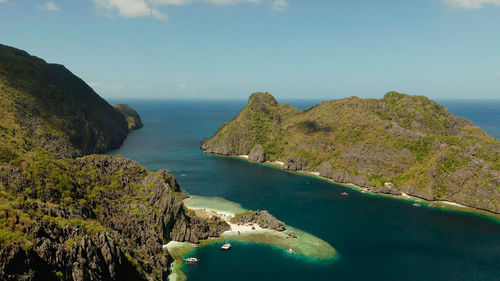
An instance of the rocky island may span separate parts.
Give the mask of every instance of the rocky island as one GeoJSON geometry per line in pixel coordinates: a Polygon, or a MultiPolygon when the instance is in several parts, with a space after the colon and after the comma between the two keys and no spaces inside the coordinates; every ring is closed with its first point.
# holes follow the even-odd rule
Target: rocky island
{"type": "Polygon", "coordinates": [[[307,171],[339,183],[354,184],[369,192],[397,195],[409,195],[431,201],[448,201],[496,214],[500,214],[500,143],[470,121],[452,114],[444,107],[423,96],[412,96],[390,91],[381,99],[362,99],[355,97],[323,102],[303,111],[286,104],[279,104],[270,93],[255,93],[251,95],[247,104],[235,118],[221,126],[213,136],[202,141],[200,146],[205,152],[230,156],[244,156],[250,160],[261,162],[267,161],[276,162],[284,169],[294,171],[307,171]]]}
{"type": "Polygon", "coordinates": [[[135,130],[139,129],[143,127],[143,124],[141,119],[139,115],[134,109],[129,106],[125,104],[118,104],[114,106],[123,116],[124,116],[127,121],[129,131],[130,130],[135,130]]]}
{"type": "MultiPolygon", "coordinates": [[[[173,271],[174,256],[165,245],[173,241],[198,244],[231,231],[233,223],[217,215],[208,215],[203,211],[187,208],[183,201],[189,197],[181,188],[172,174],[165,170],[151,172],[137,163],[119,156],[94,155],[119,147],[129,131],[143,126],[139,116],[131,107],[125,105],[111,106],[83,81],[61,65],[50,64],[19,49],[0,45],[0,280],[86,280],[167,280],[173,271]]],[[[248,223],[263,220],[262,228],[278,228],[283,231],[284,225],[266,212],[247,213],[239,218],[248,223]]],[[[275,241],[278,245],[283,236],[275,241]]]]}

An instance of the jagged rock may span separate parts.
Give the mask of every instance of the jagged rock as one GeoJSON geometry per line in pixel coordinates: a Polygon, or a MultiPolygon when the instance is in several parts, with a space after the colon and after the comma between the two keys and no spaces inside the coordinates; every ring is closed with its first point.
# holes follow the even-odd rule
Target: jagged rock
{"type": "Polygon", "coordinates": [[[303,159],[301,158],[289,157],[284,163],[282,167],[282,169],[287,170],[295,171],[304,169],[307,165],[307,162],[303,159]]]}
{"type": "Polygon", "coordinates": [[[274,229],[272,230],[283,231],[286,229],[285,224],[277,219],[273,216],[267,211],[258,211],[254,212],[245,213],[240,215],[236,215],[230,222],[237,223],[255,223],[259,225],[263,228],[274,229]]]}
{"type": "Polygon", "coordinates": [[[248,159],[252,161],[262,162],[260,163],[262,163],[266,161],[264,148],[260,144],[256,144],[250,151],[248,155],[248,159]]]}
{"type": "Polygon", "coordinates": [[[402,194],[401,190],[397,189],[393,183],[391,182],[385,182],[384,185],[383,185],[379,187],[373,187],[371,188],[371,192],[377,193],[381,193],[395,195],[400,195],[402,194]]]}
{"type": "Polygon", "coordinates": [[[151,172],[135,162],[119,156],[79,156],[100,152],[119,147],[128,132],[127,122],[119,110],[129,118],[130,130],[142,126],[139,115],[128,106],[120,105],[115,109],[93,91],[87,84],[60,65],[49,64],[20,50],[0,45],[0,113],[0,190],[1,209],[0,220],[10,222],[1,226],[0,253],[0,280],[50,281],[54,280],[91,281],[103,280],[152,281],[167,280],[172,257],[162,246],[173,239],[192,242],[219,235],[230,227],[224,220],[205,221],[185,209],[182,200],[188,197],[171,173],[165,170],[151,172]]]}
{"type": "Polygon", "coordinates": [[[63,160],[47,159],[40,166],[53,170],[51,174],[32,163],[11,167],[0,167],[0,184],[7,190],[26,195],[26,200],[16,206],[23,212],[34,212],[40,215],[26,229],[30,236],[31,250],[24,251],[15,245],[1,248],[0,257],[0,280],[17,280],[15,276],[22,275],[27,280],[57,280],[54,272],[59,272],[67,280],[167,280],[169,265],[173,259],[161,246],[172,240],[198,243],[200,239],[219,236],[223,232],[230,229],[229,225],[223,220],[216,218],[209,221],[197,217],[186,210],[182,202],[187,196],[169,171],[161,170],[153,173],[133,161],[117,156],[101,156],[93,155],[80,158],[63,160]],[[75,190],[73,202],[70,208],[59,205],[62,200],[61,191],[50,184],[54,177],[65,175],[68,179],[67,185],[75,190]],[[41,193],[32,192],[28,195],[23,191],[37,188],[41,193]],[[30,276],[29,267],[37,270],[30,276]],[[96,222],[90,226],[85,222],[90,220],[96,222]],[[40,181],[42,175],[47,184],[40,181]]]}
{"type": "Polygon", "coordinates": [[[127,121],[129,130],[134,130],[139,129],[143,127],[143,124],[141,119],[139,115],[134,109],[129,106],[125,104],[118,104],[114,106],[123,116],[124,116],[127,121]]]}

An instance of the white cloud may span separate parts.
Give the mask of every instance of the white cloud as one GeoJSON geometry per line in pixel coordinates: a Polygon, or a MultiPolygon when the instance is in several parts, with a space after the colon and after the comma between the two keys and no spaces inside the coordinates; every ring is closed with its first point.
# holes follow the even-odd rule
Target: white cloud
{"type": "Polygon", "coordinates": [[[108,84],[97,82],[90,82],[87,84],[95,90],[100,89],[112,90],[116,90],[123,89],[125,85],[121,84],[108,84]]]}
{"type": "Polygon", "coordinates": [[[288,4],[286,0],[274,0],[272,5],[275,10],[279,11],[283,11],[287,9],[288,8],[288,4]]]}
{"type": "Polygon", "coordinates": [[[0,3],[6,3],[8,1],[6,0],[0,0],[0,3]]]}
{"type": "Polygon", "coordinates": [[[474,9],[478,9],[482,8],[485,4],[498,5],[500,5],[500,0],[443,0],[444,2],[445,3],[454,8],[474,9]]]}
{"type": "Polygon", "coordinates": [[[145,16],[149,16],[159,18],[165,16],[158,11],[157,10],[153,16],[153,10],[148,3],[144,0],[93,0],[97,8],[101,9],[107,12],[110,17],[114,11],[117,10],[119,15],[120,16],[129,18],[133,18],[145,16]]]}
{"type": "Polygon", "coordinates": [[[60,11],[60,7],[58,6],[54,3],[50,1],[43,4],[44,5],[39,5],[38,8],[42,10],[51,11],[56,11],[54,12],[60,11]]]}
{"type": "Polygon", "coordinates": [[[161,12],[159,8],[163,6],[179,6],[202,2],[214,5],[235,5],[241,3],[259,4],[265,1],[270,1],[274,9],[282,11],[288,7],[286,0],[93,0],[94,3],[97,9],[104,11],[108,16],[112,17],[116,15],[128,18],[147,17],[151,17],[164,20],[168,18],[165,14],[161,12]]]}

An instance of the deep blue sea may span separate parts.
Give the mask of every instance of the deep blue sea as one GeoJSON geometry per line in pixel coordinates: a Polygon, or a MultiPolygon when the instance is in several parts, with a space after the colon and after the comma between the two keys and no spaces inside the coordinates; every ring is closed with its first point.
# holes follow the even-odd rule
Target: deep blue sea
{"type": "MultiPolygon", "coordinates": [[[[457,280],[472,281],[500,280],[500,223],[478,216],[425,208],[415,208],[409,202],[372,196],[350,191],[348,198],[340,195],[347,188],[317,179],[290,173],[237,159],[206,155],[199,148],[200,140],[212,135],[220,125],[232,119],[245,105],[246,100],[112,100],[111,103],[126,103],[137,109],[146,127],[130,134],[121,148],[112,152],[137,161],[151,170],[167,169],[173,172],[184,190],[191,194],[206,196],[216,196],[240,203],[246,209],[266,209],[286,223],[315,235],[329,242],[340,254],[333,262],[322,263],[284,254],[282,250],[263,245],[237,243],[230,252],[221,252],[216,245],[198,249],[195,254],[201,261],[195,265],[185,267],[188,280],[336,280],[382,281],[401,280],[457,280]]],[[[492,136],[500,138],[500,101],[439,101],[453,113],[470,119],[492,136]]],[[[313,105],[318,101],[292,100],[279,100],[303,109],[313,105]]]]}

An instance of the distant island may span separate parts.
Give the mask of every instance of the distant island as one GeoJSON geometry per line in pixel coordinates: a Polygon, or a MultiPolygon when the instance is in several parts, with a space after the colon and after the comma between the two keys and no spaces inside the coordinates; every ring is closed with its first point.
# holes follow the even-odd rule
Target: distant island
{"type": "MultiPolygon", "coordinates": [[[[111,106],[83,81],[61,65],[50,64],[19,49],[0,45],[0,280],[86,280],[168,280],[170,275],[182,281],[184,276],[174,259],[181,262],[185,252],[170,253],[167,245],[173,241],[187,244],[212,243],[219,240],[207,238],[223,237],[238,240],[257,241],[283,247],[293,245],[287,239],[291,229],[265,211],[246,211],[242,214],[233,213],[234,222],[204,207],[201,211],[196,204],[189,209],[183,202],[189,198],[192,202],[210,202],[210,198],[190,198],[181,188],[173,175],[167,170],[152,172],[135,162],[119,156],[95,155],[119,147],[129,132],[143,126],[139,114],[126,104],[111,106]],[[241,231],[241,235],[231,238],[236,224],[256,227],[258,231],[241,231]]],[[[322,253],[321,258],[334,256],[335,251],[329,244],[296,229],[299,237],[315,243],[310,248],[297,246],[297,253],[312,256],[322,253]],[[315,245],[321,245],[322,250],[317,250],[315,245]]]]}
{"type": "Polygon", "coordinates": [[[208,153],[231,156],[244,156],[252,161],[278,163],[285,170],[310,172],[339,183],[353,184],[360,187],[363,192],[381,193],[399,196],[409,195],[431,201],[448,201],[495,214],[500,214],[500,143],[470,121],[452,114],[444,107],[423,96],[412,96],[390,91],[381,99],[362,99],[355,97],[323,102],[303,111],[286,104],[279,104],[270,93],[255,93],[250,96],[247,104],[236,117],[221,126],[213,136],[202,141],[201,148],[208,153]]]}

